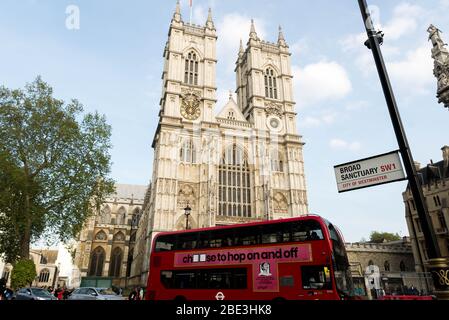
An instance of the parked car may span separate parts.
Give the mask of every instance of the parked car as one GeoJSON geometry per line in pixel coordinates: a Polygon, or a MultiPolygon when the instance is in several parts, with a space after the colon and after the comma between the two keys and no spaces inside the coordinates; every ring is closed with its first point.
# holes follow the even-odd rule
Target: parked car
{"type": "Polygon", "coordinates": [[[72,293],[68,298],[68,300],[126,300],[121,296],[116,294],[112,289],[108,288],[81,287],[75,290],[72,293]]]}
{"type": "Polygon", "coordinates": [[[15,295],[15,299],[18,300],[57,300],[57,298],[55,297],[45,289],[43,288],[39,288],[32,287],[28,288],[23,288],[18,290],[15,295]]]}

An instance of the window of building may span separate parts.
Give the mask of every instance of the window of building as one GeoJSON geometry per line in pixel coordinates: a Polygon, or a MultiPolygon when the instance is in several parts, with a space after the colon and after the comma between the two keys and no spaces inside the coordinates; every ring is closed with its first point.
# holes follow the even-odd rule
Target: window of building
{"type": "Polygon", "coordinates": [[[116,277],[120,277],[120,272],[122,260],[122,255],[123,257],[122,251],[120,248],[116,247],[113,251],[111,255],[111,262],[109,272],[109,276],[116,277]]]}
{"type": "Polygon", "coordinates": [[[438,218],[441,230],[442,229],[447,229],[447,225],[446,222],[444,215],[442,211],[439,211],[438,214],[438,218]]]}
{"type": "Polygon", "coordinates": [[[252,217],[251,206],[251,187],[250,170],[247,158],[243,150],[237,146],[235,144],[226,150],[219,166],[219,215],[229,216],[248,217],[252,217]]]}
{"type": "Polygon", "coordinates": [[[440,207],[441,207],[441,203],[440,196],[436,196],[437,205],[440,207]]]}
{"type": "Polygon", "coordinates": [[[273,172],[284,172],[284,161],[283,157],[281,153],[277,151],[273,151],[271,154],[271,168],[273,172]]]}
{"type": "Polygon", "coordinates": [[[103,248],[101,247],[97,247],[93,252],[91,256],[90,266],[89,271],[89,276],[102,276],[103,268],[105,257],[105,252],[103,248]]]}
{"type": "Polygon", "coordinates": [[[401,260],[400,265],[400,270],[401,272],[405,272],[406,270],[406,266],[403,260],[402,262],[401,260]]]}
{"type": "Polygon", "coordinates": [[[133,253],[134,249],[131,249],[128,254],[127,267],[126,272],[126,276],[129,277],[130,277],[132,264],[133,260],[133,253]]]}
{"type": "Polygon", "coordinates": [[[103,241],[107,240],[107,236],[105,232],[101,230],[101,231],[98,232],[95,237],[95,240],[103,241]]]}
{"type": "Polygon", "coordinates": [[[180,161],[182,162],[195,164],[196,162],[196,149],[194,144],[192,140],[189,140],[184,142],[181,148],[180,153],[180,161]]]}
{"type": "Polygon", "coordinates": [[[97,218],[97,222],[103,224],[109,224],[111,219],[111,210],[109,206],[107,204],[105,207],[100,210],[100,214],[97,218]]]}
{"type": "Polygon", "coordinates": [[[42,254],[41,253],[40,260],[40,264],[47,264],[47,258],[42,254]]]}
{"type": "Polygon", "coordinates": [[[117,213],[117,225],[123,225],[125,224],[126,216],[126,210],[123,206],[121,207],[120,207],[117,213]]]}
{"type": "Polygon", "coordinates": [[[265,97],[273,99],[278,99],[278,93],[276,76],[274,70],[271,68],[267,68],[265,71],[264,77],[265,89],[265,97]]]}
{"type": "Polygon", "coordinates": [[[9,278],[10,274],[10,269],[6,268],[5,269],[3,273],[2,278],[4,278],[6,281],[7,282],[9,278]]]}
{"type": "Polygon", "coordinates": [[[232,120],[236,120],[235,116],[234,111],[229,111],[227,118],[227,119],[232,120]]]}
{"type": "Polygon", "coordinates": [[[384,266],[385,271],[390,271],[390,265],[389,261],[385,261],[384,266]]]}
{"type": "Polygon", "coordinates": [[[49,280],[50,273],[48,269],[43,269],[39,274],[39,282],[44,283],[48,282],[49,280]]]}
{"type": "Polygon", "coordinates": [[[125,235],[120,231],[116,233],[113,238],[114,241],[125,241],[125,235]]]}
{"type": "Polygon", "coordinates": [[[192,52],[189,52],[186,59],[185,60],[185,72],[184,83],[192,85],[198,85],[199,64],[197,60],[197,56],[195,52],[191,51],[192,52]]]}

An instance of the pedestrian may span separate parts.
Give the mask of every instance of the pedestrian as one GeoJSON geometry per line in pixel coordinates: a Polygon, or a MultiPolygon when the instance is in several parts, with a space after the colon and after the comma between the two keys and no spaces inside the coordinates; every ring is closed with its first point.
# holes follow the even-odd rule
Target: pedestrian
{"type": "Polygon", "coordinates": [[[64,287],[60,289],[57,295],[58,300],[63,300],[64,297],[65,287],[64,287]]]}
{"type": "Polygon", "coordinates": [[[141,286],[139,293],[139,297],[140,299],[138,300],[144,300],[144,290],[141,286]]]}
{"type": "Polygon", "coordinates": [[[137,300],[137,294],[138,296],[137,289],[138,288],[134,288],[130,293],[128,297],[128,300],[137,300]]]}
{"type": "Polygon", "coordinates": [[[7,282],[5,278],[3,276],[0,280],[0,300],[6,299],[5,298],[6,284],[7,282]]]}

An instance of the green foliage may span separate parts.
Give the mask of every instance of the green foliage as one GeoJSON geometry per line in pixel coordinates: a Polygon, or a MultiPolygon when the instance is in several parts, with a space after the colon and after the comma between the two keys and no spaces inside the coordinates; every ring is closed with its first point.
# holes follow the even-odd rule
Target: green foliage
{"type": "Polygon", "coordinates": [[[113,192],[113,181],[107,177],[111,169],[109,156],[111,129],[104,116],[97,113],[82,115],[83,107],[76,99],[69,103],[53,98],[53,89],[39,77],[33,83],[26,85],[24,90],[12,90],[0,86],[0,253],[4,253],[7,261],[12,262],[29,256],[30,243],[47,235],[54,235],[64,242],[76,236],[87,218],[99,205],[107,194],[113,192]]]}
{"type": "Polygon", "coordinates": [[[15,289],[21,288],[23,287],[30,286],[37,275],[36,272],[36,268],[33,260],[28,259],[24,259],[17,262],[14,266],[11,276],[11,286],[15,289]]]}
{"type": "Polygon", "coordinates": [[[384,232],[372,231],[370,237],[370,242],[373,243],[380,243],[394,241],[400,240],[402,239],[400,235],[398,233],[394,234],[392,233],[384,232]]]}

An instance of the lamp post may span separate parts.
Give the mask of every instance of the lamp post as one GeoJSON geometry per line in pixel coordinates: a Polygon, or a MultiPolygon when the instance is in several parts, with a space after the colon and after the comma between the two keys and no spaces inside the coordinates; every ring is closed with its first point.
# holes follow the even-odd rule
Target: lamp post
{"type": "Polygon", "coordinates": [[[187,204],[185,208],[184,209],[185,212],[184,213],[186,217],[186,230],[190,229],[189,228],[189,216],[191,213],[191,209],[192,211],[191,206],[190,208],[188,201],[187,204]]]}
{"type": "Polygon", "coordinates": [[[449,281],[448,277],[449,269],[449,263],[447,259],[441,258],[441,254],[437,238],[434,232],[430,216],[428,212],[421,186],[414,163],[411,150],[409,146],[393,92],[380,47],[383,41],[383,35],[381,31],[376,31],[368,8],[366,0],[358,0],[358,1],[368,37],[368,41],[364,43],[372,52],[379,75],[393,126],[406,171],[410,189],[417,208],[418,215],[421,223],[422,231],[424,236],[429,258],[429,268],[432,274],[437,296],[441,299],[449,299],[449,281]]]}

